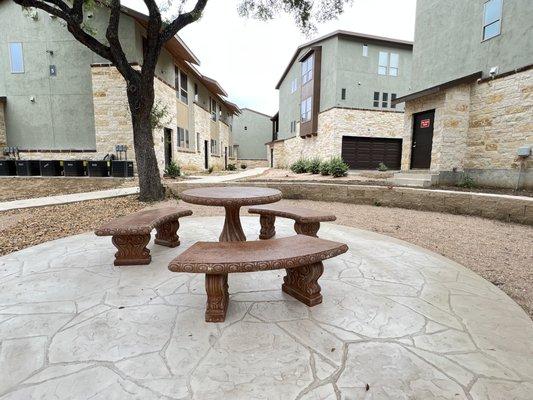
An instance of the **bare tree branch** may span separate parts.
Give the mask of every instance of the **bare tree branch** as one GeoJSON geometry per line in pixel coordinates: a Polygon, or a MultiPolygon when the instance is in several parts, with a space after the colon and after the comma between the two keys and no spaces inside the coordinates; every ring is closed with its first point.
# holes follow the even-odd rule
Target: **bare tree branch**
{"type": "Polygon", "coordinates": [[[178,31],[179,31],[186,26],[198,20],[201,16],[206,5],[208,0],[197,0],[195,7],[191,11],[181,14],[165,27],[161,34],[161,42],[164,43],[169,40],[176,35],[178,31]]]}

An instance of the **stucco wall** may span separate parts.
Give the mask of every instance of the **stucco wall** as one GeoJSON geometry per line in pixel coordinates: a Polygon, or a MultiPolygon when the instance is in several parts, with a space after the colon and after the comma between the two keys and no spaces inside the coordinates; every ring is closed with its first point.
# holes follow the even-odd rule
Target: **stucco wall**
{"type": "Polygon", "coordinates": [[[246,159],[266,159],[266,150],[265,143],[270,141],[272,136],[272,122],[269,116],[247,109],[242,109],[242,113],[233,119],[233,143],[239,146],[239,158],[246,159]]]}
{"type": "Polygon", "coordinates": [[[284,168],[301,158],[311,158],[318,157],[323,160],[336,156],[341,156],[342,148],[342,136],[348,136],[402,138],[403,134],[402,126],[403,122],[403,113],[397,112],[335,108],[319,114],[318,122],[318,135],[306,138],[298,136],[282,141],[275,142],[269,146],[269,155],[270,148],[274,148],[274,168],[284,168]]]}

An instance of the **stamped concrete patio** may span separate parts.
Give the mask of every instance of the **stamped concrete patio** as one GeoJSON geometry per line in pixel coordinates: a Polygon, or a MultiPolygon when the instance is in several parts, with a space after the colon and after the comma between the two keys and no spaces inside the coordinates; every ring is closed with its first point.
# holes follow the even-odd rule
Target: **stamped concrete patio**
{"type": "MultiPolygon", "coordinates": [[[[349,244],[349,253],[325,262],[325,273],[320,281],[325,302],[310,309],[281,292],[282,271],[230,275],[230,306],[225,324],[206,324],[203,316],[205,300],[203,276],[168,272],[167,262],[197,240],[217,240],[223,223],[221,217],[183,218],[180,248],[171,249],[151,244],[153,262],[148,266],[114,268],[112,241],[89,233],[53,241],[0,258],[0,399],[284,399],[532,399],[533,387],[533,324],[526,314],[499,289],[454,262],[412,245],[377,234],[332,224],[324,224],[319,235],[349,244]]],[[[258,218],[245,217],[242,224],[249,239],[257,238],[259,226],[258,218]]],[[[278,220],[278,236],[293,235],[290,221],[278,220]]]]}

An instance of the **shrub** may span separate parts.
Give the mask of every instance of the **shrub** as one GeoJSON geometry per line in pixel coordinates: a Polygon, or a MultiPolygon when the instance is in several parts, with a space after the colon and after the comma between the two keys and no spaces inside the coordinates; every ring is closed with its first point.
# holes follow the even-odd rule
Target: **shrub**
{"type": "Polygon", "coordinates": [[[241,169],[246,169],[247,167],[247,165],[243,163],[240,165],[241,169]]]}
{"type": "Polygon", "coordinates": [[[304,159],[300,159],[294,163],[290,166],[291,171],[295,173],[299,174],[307,172],[308,165],[307,164],[308,162],[304,159]]]}
{"type": "Polygon", "coordinates": [[[164,171],[165,174],[172,178],[175,178],[181,175],[181,171],[179,166],[174,162],[171,162],[164,171]]]}
{"type": "Polygon", "coordinates": [[[237,169],[235,165],[236,164],[228,164],[226,168],[229,171],[235,171],[237,169]]]}
{"type": "Polygon", "coordinates": [[[321,162],[319,158],[314,158],[308,162],[307,171],[308,172],[309,172],[312,174],[319,174],[320,172],[320,166],[321,162]]]}
{"type": "Polygon", "coordinates": [[[383,172],[388,171],[389,168],[382,162],[381,161],[378,165],[377,170],[383,172]]]}
{"type": "Polygon", "coordinates": [[[331,159],[329,169],[330,174],[334,177],[341,177],[346,176],[349,168],[348,164],[344,163],[341,157],[335,157],[331,159]]]}
{"type": "Polygon", "coordinates": [[[458,187],[467,188],[475,188],[477,185],[474,179],[469,175],[465,173],[462,173],[458,183],[457,184],[458,187]]]}
{"type": "Polygon", "coordinates": [[[319,170],[320,174],[325,176],[331,174],[330,169],[330,163],[329,161],[325,161],[320,163],[319,170]]]}

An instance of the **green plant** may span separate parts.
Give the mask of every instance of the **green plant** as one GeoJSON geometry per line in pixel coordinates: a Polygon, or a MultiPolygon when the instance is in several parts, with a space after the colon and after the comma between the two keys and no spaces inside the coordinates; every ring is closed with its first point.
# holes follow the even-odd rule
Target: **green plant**
{"type": "Polygon", "coordinates": [[[211,166],[208,168],[208,173],[211,174],[213,172],[214,168],[215,167],[211,166]]]}
{"type": "Polygon", "coordinates": [[[381,161],[378,165],[377,170],[383,172],[388,171],[389,167],[388,169],[387,165],[382,162],[381,161]]]}
{"type": "Polygon", "coordinates": [[[231,171],[235,171],[237,169],[235,165],[236,164],[228,164],[226,168],[226,170],[231,171]]]}
{"type": "Polygon", "coordinates": [[[320,166],[321,162],[319,158],[312,158],[308,163],[307,167],[307,172],[309,172],[312,174],[319,174],[320,172],[320,166]]]}
{"type": "Polygon", "coordinates": [[[308,161],[304,159],[300,159],[298,160],[290,166],[291,171],[295,173],[299,174],[307,172],[308,165],[308,161]]]}
{"type": "Polygon", "coordinates": [[[475,188],[477,185],[475,181],[471,176],[466,173],[463,172],[460,177],[459,181],[457,184],[458,187],[467,188],[475,188]]]}
{"type": "Polygon", "coordinates": [[[175,178],[181,175],[181,171],[179,166],[174,162],[171,162],[166,168],[164,171],[164,173],[172,178],[175,178]]]}
{"type": "Polygon", "coordinates": [[[320,163],[319,170],[320,174],[325,176],[331,174],[330,169],[330,163],[329,161],[325,161],[320,163]]]}
{"type": "Polygon", "coordinates": [[[169,113],[167,105],[162,104],[161,100],[157,100],[154,104],[151,111],[150,116],[150,122],[152,129],[159,129],[163,128],[163,126],[169,122],[170,116],[169,118],[170,113],[169,113]]]}
{"type": "Polygon", "coordinates": [[[344,161],[339,157],[333,157],[330,161],[329,171],[330,173],[333,177],[341,177],[346,176],[349,168],[348,164],[344,163],[344,161]]]}

